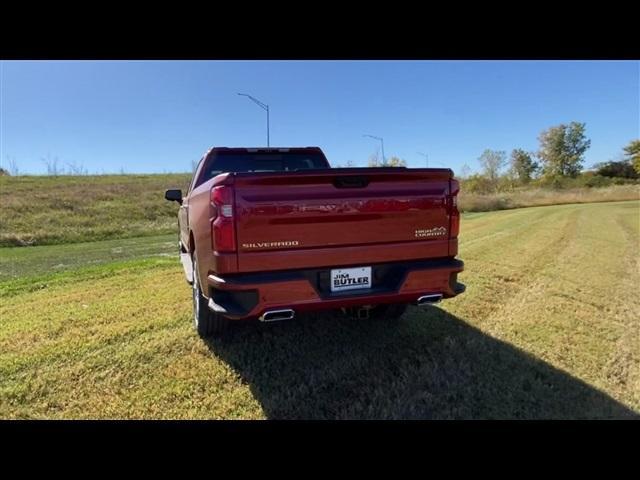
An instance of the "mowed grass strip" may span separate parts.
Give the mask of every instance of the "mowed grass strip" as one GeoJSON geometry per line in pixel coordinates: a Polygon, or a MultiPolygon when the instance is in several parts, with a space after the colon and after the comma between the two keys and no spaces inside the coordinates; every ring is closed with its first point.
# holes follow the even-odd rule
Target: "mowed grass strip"
{"type": "Polygon", "coordinates": [[[460,278],[469,287],[463,295],[430,309],[411,308],[400,321],[359,321],[328,314],[275,324],[244,323],[223,341],[202,342],[194,333],[190,317],[190,293],[177,259],[147,259],[110,264],[59,274],[76,276],[35,291],[19,290],[0,298],[0,418],[581,418],[640,418],[638,311],[640,202],[623,202],[534,208],[467,215],[463,218],[460,253],[467,266],[460,278]],[[100,277],[95,269],[108,269],[108,275],[100,277]]]}
{"type": "Polygon", "coordinates": [[[247,387],[224,361],[212,356],[206,345],[193,335],[190,317],[190,291],[176,265],[166,265],[160,269],[134,268],[105,279],[78,282],[75,288],[59,286],[3,300],[2,312],[3,324],[0,341],[0,416],[4,418],[147,418],[177,417],[250,418],[259,415],[260,409],[247,387]]]}
{"type": "Polygon", "coordinates": [[[465,315],[493,337],[514,344],[599,389],[606,391],[636,410],[640,410],[640,296],[637,289],[640,284],[640,210],[638,201],[614,204],[591,204],[582,208],[576,205],[531,209],[525,225],[519,222],[526,210],[488,214],[491,221],[462,242],[461,248],[468,272],[477,274],[478,284],[465,295],[451,301],[448,310],[465,315]]]}
{"type": "Polygon", "coordinates": [[[178,258],[178,233],[164,235],[121,239],[70,244],[24,247],[10,247],[0,248],[0,293],[4,286],[13,287],[19,284],[30,284],[37,285],[43,278],[54,276],[62,272],[110,263],[136,259],[165,257],[178,258]]]}

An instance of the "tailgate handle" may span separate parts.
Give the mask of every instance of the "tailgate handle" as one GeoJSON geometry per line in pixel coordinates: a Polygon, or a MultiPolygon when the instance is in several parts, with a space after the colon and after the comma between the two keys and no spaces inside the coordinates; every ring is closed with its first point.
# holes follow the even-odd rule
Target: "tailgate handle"
{"type": "Polygon", "coordinates": [[[336,177],[333,183],[336,188],[363,188],[367,186],[369,182],[368,178],[363,176],[345,176],[343,177],[336,177]]]}

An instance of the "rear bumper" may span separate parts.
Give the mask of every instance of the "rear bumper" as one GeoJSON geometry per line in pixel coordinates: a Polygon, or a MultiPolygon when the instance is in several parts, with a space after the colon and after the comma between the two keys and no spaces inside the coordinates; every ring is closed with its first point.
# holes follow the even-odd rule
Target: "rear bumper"
{"type": "Polygon", "coordinates": [[[231,319],[241,319],[258,317],[268,310],[293,309],[296,313],[316,310],[333,309],[363,305],[393,303],[414,303],[421,295],[442,293],[443,298],[451,298],[465,291],[465,286],[457,281],[457,274],[464,270],[464,263],[458,259],[445,258],[403,262],[372,264],[372,285],[370,289],[353,290],[346,292],[331,292],[329,284],[330,270],[341,266],[322,269],[306,269],[230,275],[222,277],[212,274],[207,277],[209,289],[209,308],[231,319]]]}

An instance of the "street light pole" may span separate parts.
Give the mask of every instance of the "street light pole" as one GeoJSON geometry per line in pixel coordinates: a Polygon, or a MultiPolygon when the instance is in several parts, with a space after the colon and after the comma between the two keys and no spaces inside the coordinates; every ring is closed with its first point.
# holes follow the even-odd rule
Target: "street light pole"
{"type": "Polygon", "coordinates": [[[384,152],[384,143],[383,138],[371,135],[365,134],[362,136],[373,138],[379,140],[381,143],[382,154],[383,160],[383,166],[386,166],[386,160],[384,152]]]}
{"type": "Polygon", "coordinates": [[[428,154],[423,153],[421,152],[416,152],[420,155],[425,157],[426,159],[426,167],[427,169],[429,165],[428,158],[428,154]]]}
{"type": "Polygon", "coordinates": [[[268,148],[270,146],[269,127],[269,106],[266,104],[258,100],[252,96],[244,93],[238,93],[239,96],[245,96],[252,100],[255,103],[265,110],[267,114],[267,144],[268,148]]]}

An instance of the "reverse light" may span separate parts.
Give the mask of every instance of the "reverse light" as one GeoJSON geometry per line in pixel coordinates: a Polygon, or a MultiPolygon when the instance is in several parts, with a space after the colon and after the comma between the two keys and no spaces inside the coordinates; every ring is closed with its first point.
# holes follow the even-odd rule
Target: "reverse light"
{"type": "Polygon", "coordinates": [[[220,213],[223,217],[231,218],[233,215],[233,206],[231,205],[221,205],[220,210],[219,209],[220,213]]]}

